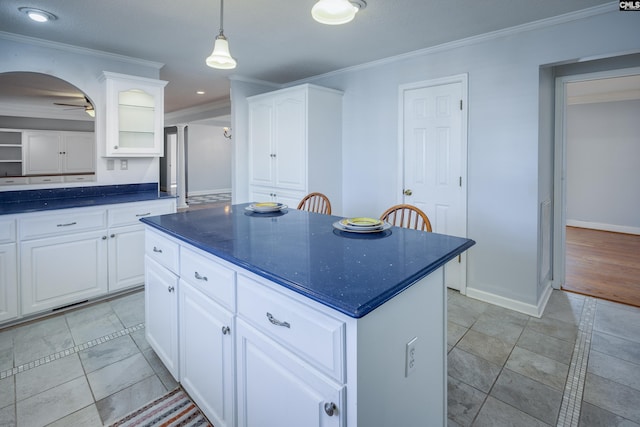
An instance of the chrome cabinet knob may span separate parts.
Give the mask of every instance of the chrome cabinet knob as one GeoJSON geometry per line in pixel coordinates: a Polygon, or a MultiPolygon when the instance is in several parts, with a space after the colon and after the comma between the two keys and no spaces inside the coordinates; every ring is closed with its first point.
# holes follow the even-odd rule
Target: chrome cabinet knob
{"type": "Polygon", "coordinates": [[[329,416],[333,416],[337,410],[338,409],[335,403],[331,402],[328,402],[324,404],[324,409],[327,415],[329,416]]]}
{"type": "Polygon", "coordinates": [[[230,327],[226,326],[224,326],[223,325],[222,330],[223,335],[227,335],[230,334],[230,327]]]}
{"type": "Polygon", "coordinates": [[[407,189],[403,191],[403,194],[407,196],[411,196],[412,195],[412,191],[411,189],[407,189]]]}
{"type": "Polygon", "coordinates": [[[174,292],[175,289],[174,286],[168,286],[168,292],[174,292]]]}

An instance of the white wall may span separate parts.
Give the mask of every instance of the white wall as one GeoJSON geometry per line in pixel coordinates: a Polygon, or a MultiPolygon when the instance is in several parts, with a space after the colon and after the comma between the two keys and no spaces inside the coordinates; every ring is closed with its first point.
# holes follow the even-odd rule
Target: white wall
{"type": "MultiPolygon", "coordinates": [[[[640,51],[640,28],[636,14],[618,12],[616,4],[610,4],[591,12],[477,38],[318,77],[306,81],[344,91],[343,118],[343,210],[345,215],[378,215],[399,198],[398,119],[398,87],[403,84],[465,73],[469,75],[468,172],[468,236],[478,243],[470,249],[468,259],[468,294],[532,313],[539,310],[549,285],[539,286],[540,254],[540,202],[549,196],[552,179],[551,134],[548,121],[540,134],[540,100],[550,101],[550,94],[540,95],[541,80],[552,81],[549,75],[541,76],[540,67],[589,57],[612,55],[621,52],[640,51]]],[[[236,116],[235,128],[242,127],[242,116],[236,116]]],[[[232,89],[232,106],[238,100],[232,89]]],[[[239,152],[235,157],[246,158],[246,153],[239,152]]]]}
{"type": "Polygon", "coordinates": [[[567,173],[566,177],[567,189],[567,224],[590,227],[607,230],[640,233],[640,169],[638,165],[640,158],[640,100],[570,105],[567,108],[566,126],[567,154],[567,173]]]}
{"type": "MultiPolygon", "coordinates": [[[[104,137],[104,109],[106,104],[104,84],[101,80],[102,72],[106,71],[158,79],[160,65],[146,61],[112,55],[34,39],[23,38],[7,34],[0,34],[0,50],[2,57],[0,64],[0,73],[16,71],[35,72],[52,75],[68,82],[80,89],[94,102],[96,113],[96,133],[98,144],[105,144],[104,137]]],[[[159,175],[159,163],[157,158],[129,158],[127,171],[116,168],[112,171],[107,170],[107,159],[99,156],[100,150],[96,150],[96,184],[118,184],[148,182],[157,182],[159,175]]],[[[38,186],[20,186],[19,189],[34,188],[38,186]]],[[[0,191],[9,191],[11,187],[3,187],[0,191]]]]}
{"type": "Polygon", "coordinates": [[[232,140],[223,137],[223,127],[198,124],[190,124],[188,127],[187,160],[188,183],[187,194],[192,195],[226,192],[231,192],[232,140]]]}

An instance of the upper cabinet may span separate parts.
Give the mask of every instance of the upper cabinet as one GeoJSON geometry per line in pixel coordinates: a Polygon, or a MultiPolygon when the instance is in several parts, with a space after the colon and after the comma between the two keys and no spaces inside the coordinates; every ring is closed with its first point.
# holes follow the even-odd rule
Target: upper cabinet
{"type": "Polygon", "coordinates": [[[163,156],[164,100],[164,87],[167,82],[158,80],[125,75],[108,72],[104,72],[104,77],[106,88],[106,118],[105,149],[104,156],[109,157],[158,157],[163,156]]]}

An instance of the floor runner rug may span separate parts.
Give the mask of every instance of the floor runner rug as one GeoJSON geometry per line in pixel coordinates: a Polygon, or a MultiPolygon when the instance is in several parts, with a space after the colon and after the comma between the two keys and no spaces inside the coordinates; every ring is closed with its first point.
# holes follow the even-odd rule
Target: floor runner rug
{"type": "Polygon", "coordinates": [[[110,427],[213,427],[199,409],[181,388],[177,388],[172,391],[124,417],[118,421],[110,425],[110,427]]]}

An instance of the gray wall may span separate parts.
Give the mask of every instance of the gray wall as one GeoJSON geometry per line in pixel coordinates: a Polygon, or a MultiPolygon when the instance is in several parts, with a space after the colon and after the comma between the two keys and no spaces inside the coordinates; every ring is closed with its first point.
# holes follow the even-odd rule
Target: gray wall
{"type": "MultiPolygon", "coordinates": [[[[615,3],[585,13],[506,31],[329,74],[304,81],[344,91],[343,118],[343,214],[348,215],[377,215],[390,205],[398,201],[400,163],[398,145],[398,87],[403,84],[467,73],[469,78],[468,165],[468,236],[477,242],[468,255],[468,294],[528,312],[539,309],[550,283],[538,283],[542,264],[540,213],[540,203],[550,197],[553,179],[551,117],[544,108],[553,109],[551,90],[552,76],[542,68],[583,58],[608,56],[640,51],[640,28],[636,14],[619,12],[615,3]]],[[[232,87],[235,128],[242,127],[246,113],[238,92],[232,87]]],[[[247,153],[237,152],[235,161],[240,163],[247,153]]],[[[244,179],[236,174],[236,185],[244,179]]]]}
{"type": "Polygon", "coordinates": [[[567,224],[584,225],[602,229],[640,232],[640,100],[571,105],[567,106],[567,181],[567,224]]]}
{"type": "Polygon", "coordinates": [[[187,191],[188,195],[192,195],[223,192],[231,192],[231,162],[232,140],[223,137],[223,127],[197,124],[189,124],[188,141],[187,147],[188,151],[188,187],[187,191]]]}

